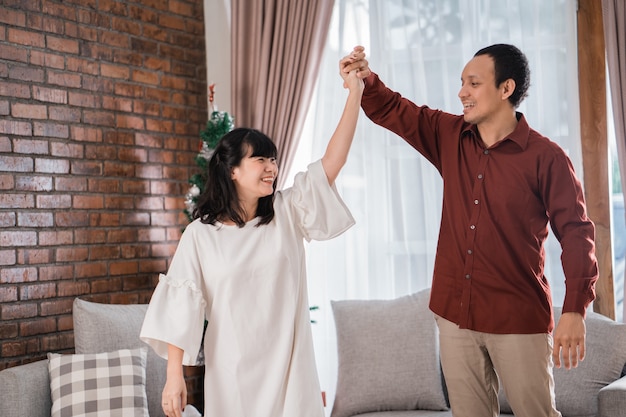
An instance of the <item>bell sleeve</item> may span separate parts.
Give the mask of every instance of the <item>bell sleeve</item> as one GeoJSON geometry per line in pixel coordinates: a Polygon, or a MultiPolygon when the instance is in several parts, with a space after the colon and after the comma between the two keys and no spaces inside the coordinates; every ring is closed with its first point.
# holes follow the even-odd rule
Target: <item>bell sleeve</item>
{"type": "Polygon", "coordinates": [[[309,164],[307,171],[296,174],[289,198],[291,206],[298,225],[306,241],[315,240],[326,240],[331,239],[341,234],[355,224],[354,218],[338,193],[335,185],[329,185],[321,160],[309,164]]]}
{"type": "Polygon", "coordinates": [[[183,365],[196,365],[202,340],[207,302],[203,294],[202,286],[203,276],[194,236],[194,223],[187,227],[182,236],[171,263],[167,275],[161,274],[149,304],[140,334],[140,339],[152,347],[156,354],[167,359],[168,343],[178,347],[184,351],[183,365]]]}

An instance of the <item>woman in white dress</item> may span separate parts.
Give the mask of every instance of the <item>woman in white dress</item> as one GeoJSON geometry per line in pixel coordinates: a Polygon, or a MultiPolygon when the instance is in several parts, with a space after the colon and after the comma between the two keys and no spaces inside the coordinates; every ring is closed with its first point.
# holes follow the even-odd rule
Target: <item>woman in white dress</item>
{"type": "MultiPolygon", "coordinates": [[[[200,348],[205,318],[208,322],[204,339],[205,372],[204,415],[208,417],[324,417],[324,412],[313,350],[307,294],[304,241],[330,239],[342,233],[355,223],[333,184],[346,161],[357,123],[363,86],[357,71],[341,74],[349,91],[343,114],[322,158],[297,175],[291,188],[275,192],[277,148],[268,137],[254,129],[241,128],[231,131],[220,140],[209,162],[206,188],[199,199],[193,222],[186,227],[166,275],[162,274],[149,305],[140,337],[167,361],[167,378],[162,397],[163,412],[169,417],[180,417],[186,404],[186,390],[182,365],[195,365],[200,348]]],[[[354,61],[364,58],[356,51],[354,61]]]]}

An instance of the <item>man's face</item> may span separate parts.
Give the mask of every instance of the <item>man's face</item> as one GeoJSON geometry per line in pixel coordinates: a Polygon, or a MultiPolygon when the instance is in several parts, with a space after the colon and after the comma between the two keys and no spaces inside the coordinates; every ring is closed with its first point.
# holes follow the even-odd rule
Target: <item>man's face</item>
{"type": "Polygon", "coordinates": [[[506,109],[510,110],[510,105],[508,101],[508,95],[503,82],[501,86],[495,86],[495,71],[493,59],[487,55],[480,55],[471,59],[466,65],[461,76],[462,85],[458,95],[463,105],[464,120],[469,123],[478,124],[488,121],[495,117],[499,112],[503,110],[503,106],[507,106],[506,109]]]}

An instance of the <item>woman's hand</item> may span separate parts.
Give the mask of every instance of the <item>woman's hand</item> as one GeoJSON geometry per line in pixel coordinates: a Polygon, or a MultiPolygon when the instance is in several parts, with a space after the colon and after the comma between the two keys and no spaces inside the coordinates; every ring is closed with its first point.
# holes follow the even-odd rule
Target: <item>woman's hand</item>
{"type": "Polygon", "coordinates": [[[356,45],[351,53],[340,60],[340,74],[344,80],[344,88],[348,88],[346,81],[347,76],[353,71],[356,71],[356,77],[362,80],[371,74],[368,64],[368,62],[365,58],[364,47],[356,45]]]}
{"type": "Polygon", "coordinates": [[[167,379],[162,394],[162,409],[167,417],[182,417],[182,412],[187,404],[187,389],[184,377],[182,364],[183,350],[173,345],[168,345],[167,379]]]}

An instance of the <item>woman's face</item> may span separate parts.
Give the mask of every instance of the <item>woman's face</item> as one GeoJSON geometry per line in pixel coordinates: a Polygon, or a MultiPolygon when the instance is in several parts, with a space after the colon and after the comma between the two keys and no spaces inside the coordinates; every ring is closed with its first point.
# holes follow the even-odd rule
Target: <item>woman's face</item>
{"type": "Polygon", "coordinates": [[[257,199],[271,195],[274,191],[274,185],[278,172],[278,167],[275,157],[252,156],[252,148],[248,147],[246,154],[238,166],[233,167],[231,177],[236,187],[238,195],[240,200],[246,200],[257,199]]]}

